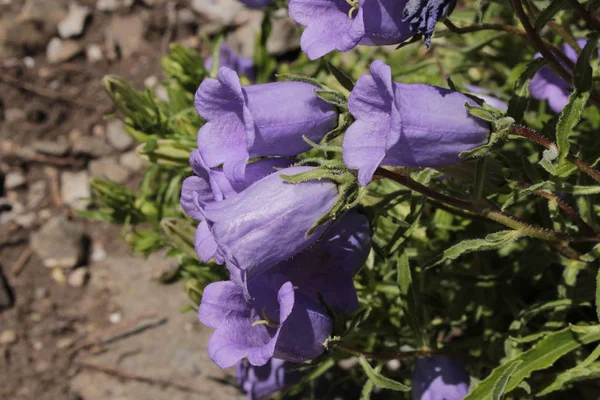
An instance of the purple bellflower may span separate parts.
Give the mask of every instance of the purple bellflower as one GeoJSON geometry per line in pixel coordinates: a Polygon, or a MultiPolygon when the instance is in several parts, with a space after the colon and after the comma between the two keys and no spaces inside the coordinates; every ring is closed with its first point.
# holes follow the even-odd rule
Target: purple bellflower
{"type": "MultiPolygon", "coordinates": [[[[185,179],[182,186],[181,199],[181,205],[186,214],[200,222],[195,235],[195,248],[201,260],[207,262],[217,254],[217,245],[201,210],[207,205],[231,197],[245,189],[255,182],[273,173],[278,169],[285,168],[292,164],[294,160],[278,158],[260,160],[247,165],[244,181],[231,182],[226,178],[223,171],[219,169],[211,169],[207,166],[198,150],[194,150],[190,156],[190,164],[195,175],[185,179]]],[[[216,259],[217,263],[223,263],[223,259],[216,259]]]]}
{"type": "Polygon", "coordinates": [[[412,400],[461,400],[468,395],[470,383],[470,379],[469,375],[460,364],[449,357],[445,356],[432,356],[434,357],[421,358],[417,360],[416,367],[412,379],[412,400]]]}
{"type": "Polygon", "coordinates": [[[426,46],[429,47],[431,42],[431,38],[434,31],[435,25],[438,21],[448,14],[450,10],[454,7],[456,0],[408,0],[404,12],[404,17],[403,21],[409,21],[411,32],[416,35],[423,35],[426,46]]]}
{"type": "MultiPolygon", "coordinates": [[[[220,48],[219,53],[219,67],[226,67],[231,69],[240,75],[244,75],[253,82],[255,75],[253,60],[251,58],[240,55],[236,53],[229,47],[223,43],[220,48]]],[[[211,71],[213,64],[213,57],[209,56],[205,61],[204,66],[206,70],[211,71]]]]}
{"type": "Polygon", "coordinates": [[[408,0],[289,0],[289,15],[298,23],[306,27],[301,38],[301,49],[312,60],[319,58],[332,51],[348,51],[359,45],[387,45],[400,43],[413,35],[408,22],[403,22],[403,13],[408,0]]]}
{"type": "Polygon", "coordinates": [[[318,357],[326,348],[322,345],[332,332],[332,321],[325,309],[314,296],[308,295],[296,289],[291,281],[284,275],[267,271],[248,280],[245,288],[230,281],[215,282],[208,285],[204,290],[199,310],[199,318],[202,323],[215,329],[208,343],[208,355],[220,368],[226,368],[234,365],[246,357],[251,365],[260,366],[267,364],[272,357],[299,363],[318,357]]]}
{"type": "MultiPolygon", "coordinates": [[[[530,84],[530,92],[532,97],[539,100],[547,100],[550,109],[559,114],[567,104],[571,88],[570,84],[561,79],[559,75],[548,67],[543,67],[533,77],[530,84]]],[[[577,58],[577,54],[573,48],[567,44],[562,45],[563,52],[571,61],[576,62],[577,58]]],[[[582,48],[586,45],[587,39],[579,39],[576,43],[582,48]]],[[[538,59],[542,55],[538,53],[533,57],[538,59]]]]}
{"type": "Polygon", "coordinates": [[[253,275],[293,256],[314,244],[330,224],[324,224],[317,228],[312,235],[306,237],[306,233],[318,219],[332,208],[338,198],[338,189],[336,184],[330,180],[310,181],[297,184],[288,183],[281,178],[282,174],[292,175],[311,170],[314,167],[290,167],[272,174],[254,183],[244,190],[221,201],[202,205],[198,203],[192,213],[199,212],[207,223],[207,228],[216,242],[215,259],[219,262],[225,262],[231,271],[235,269],[241,270],[253,275]]]}
{"type": "Polygon", "coordinates": [[[260,400],[285,388],[298,382],[302,377],[302,372],[291,370],[294,364],[278,359],[272,358],[268,363],[262,366],[253,366],[246,360],[240,361],[236,366],[236,375],[238,383],[242,389],[247,395],[247,400],[260,400]]]}
{"type": "Polygon", "coordinates": [[[319,98],[315,93],[316,86],[301,82],[278,82],[241,87],[237,73],[229,68],[223,67],[219,70],[218,79],[204,79],[196,94],[195,103],[197,111],[207,122],[200,130],[197,137],[198,147],[207,165],[212,168],[222,164],[225,175],[230,181],[243,181],[247,161],[250,157],[265,156],[293,156],[310,149],[310,145],[303,140],[303,135],[315,142],[319,142],[322,137],[337,125],[337,111],[335,107],[319,98]]]}
{"type": "Polygon", "coordinates": [[[356,119],[346,132],[343,143],[343,158],[347,167],[358,170],[358,180],[361,185],[367,185],[371,180],[374,172],[379,165],[387,165],[417,167],[437,167],[451,165],[461,161],[459,154],[488,143],[491,128],[487,122],[470,115],[465,107],[465,103],[477,105],[473,100],[458,92],[438,87],[420,84],[404,84],[392,82],[390,67],[377,59],[371,66],[371,76],[365,75],[360,77],[349,97],[349,110],[356,119]]]}

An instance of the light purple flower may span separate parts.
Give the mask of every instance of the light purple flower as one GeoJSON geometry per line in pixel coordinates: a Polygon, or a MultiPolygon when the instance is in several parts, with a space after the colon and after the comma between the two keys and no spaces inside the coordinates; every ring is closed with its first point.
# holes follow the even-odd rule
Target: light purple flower
{"type": "MultiPolygon", "coordinates": [[[[185,179],[182,186],[181,199],[181,205],[186,214],[200,222],[196,232],[195,241],[196,250],[201,260],[207,262],[217,254],[217,245],[210,229],[204,218],[202,210],[208,204],[228,198],[242,191],[255,182],[273,173],[278,169],[286,168],[293,163],[293,159],[274,158],[270,159],[264,159],[248,164],[244,180],[231,183],[225,176],[223,171],[219,169],[212,169],[207,166],[198,150],[194,150],[190,156],[190,164],[195,175],[185,179]]],[[[219,258],[215,261],[219,263],[225,262],[219,258]]]]}
{"type": "Polygon", "coordinates": [[[243,181],[247,161],[250,157],[265,156],[294,156],[311,148],[303,139],[303,135],[315,142],[319,142],[322,137],[337,125],[337,111],[335,107],[319,98],[315,93],[316,86],[301,82],[278,82],[241,87],[236,71],[223,67],[219,70],[218,79],[204,79],[196,94],[195,102],[198,112],[207,122],[199,131],[197,139],[200,152],[207,165],[212,168],[223,164],[224,175],[231,181],[243,181]]]}
{"type": "Polygon", "coordinates": [[[322,238],[317,244],[295,256],[270,268],[269,271],[286,275],[298,290],[316,296],[321,295],[325,303],[334,312],[338,314],[347,314],[358,308],[358,300],[354,286],[353,277],[364,264],[370,252],[372,232],[367,217],[355,211],[350,211],[342,217],[326,231],[322,238]]]}
{"type": "Polygon", "coordinates": [[[403,22],[403,13],[408,0],[356,0],[358,9],[351,11],[352,7],[346,0],[289,0],[289,15],[298,23],[306,27],[301,38],[301,47],[303,52],[307,54],[310,59],[316,59],[334,50],[343,51],[349,51],[357,45],[381,45],[398,44],[413,35],[408,22],[403,22]]]}
{"type": "Polygon", "coordinates": [[[343,158],[347,167],[358,170],[358,177],[361,185],[367,185],[371,180],[374,172],[379,165],[385,165],[419,167],[438,167],[454,164],[461,161],[459,154],[488,143],[491,128],[487,122],[471,116],[465,107],[465,103],[477,105],[473,100],[458,92],[433,86],[418,84],[404,84],[392,82],[390,67],[377,59],[371,66],[371,76],[365,75],[360,77],[349,98],[349,110],[356,119],[346,132],[343,143],[343,158]]]}
{"type": "Polygon", "coordinates": [[[238,269],[252,274],[256,274],[297,254],[314,244],[321,236],[329,224],[325,224],[316,229],[312,235],[306,237],[306,233],[319,218],[331,209],[338,197],[338,189],[336,184],[330,180],[311,181],[295,184],[285,182],[279,175],[283,174],[292,175],[311,170],[313,167],[291,167],[272,174],[254,183],[244,190],[224,200],[199,206],[199,211],[203,216],[217,244],[215,257],[218,262],[226,262],[230,270],[238,269]]]}
{"type": "Polygon", "coordinates": [[[484,88],[473,85],[466,85],[466,89],[472,94],[481,99],[486,103],[491,106],[499,110],[503,111],[507,111],[508,107],[507,103],[497,98],[492,96],[490,91],[484,88]]]}
{"type": "Polygon", "coordinates": [[[236,375],[238,383],[243,390],[247,395],[247,400],[260,400],[285,388],[298,382],[302,378],[303,373],[296,370],[292,370],[296,365],[273,357],[268,363],[262,366],[253,366],[246,360],[240,361],[236,366],[236,375]]]}
{"type": "Polygon", "coordinates": [[[447,15],[451,8],[453,8],[456,0],[408,0],[404,12],[404,17],[403,21],[408,21],[410,24],[410,28],[413,34],[423,35],[426,46],[429,47],[436,23],[445,16],[447,15]]]}
{"type": "Polygon", "coordinates": [[[434,357],[421,358],[417,360],[416,367],[412,379],[412,400],[461,400],[468,394],[470,383],[470,379],[469,375],[460,364],[449,357],[445,356],[432,356],[434,357]]]}
{"type": "MultiPolygon", "coordinates": [[[[559,75],[548,67],[543,67],[533,77],[530,84],[530,92],[532,97],[539,100],[547,100],[551,110],[559,114],[567,104],[571,88],[570,84],[561,79],[559,75]]],[[[564,44],[562,47],[563,52],[571,61],[576,62],[577,55],[574,49],[569,44],[564,44]]],[[[586,45],[587,39],[579,39],[576,43],[582,48],[586,45]]],[[[538,53],[533,58],[540,58],[542,54],[538,53]]]]}
{"type": "Polygon", "coordinates": [[[204,290],[199,310],[199,318],[201,322],[215,330],[208,343],[209,357],[221,368],[231,367],[244,358],[248,358],[249,363],[255,366],[265,365],[273,357],[288,361],[301,363],[319,356],[325,349],[323,344],[332,332],[332,322],[323,306],[313,297],[296,290],[293,284],[284,275],[268,272],[250,279],[247,283],[247,292],[240,286],[230,281],[210,283],[204,290]]]}
{"type": "Polygon", "coordinates": [[[238,0],[249,8],[258,9],[265,8],[274,2],[274,0],[238,0]]]}
{"type": "MultiPolygon", "coordinates": [[[[242,56],[236,53],[229,47],[223,43],[220,48],[219,53],[219,67],[226,67],[231,69],[240,75],[244,75],[253,82],[255,75],[253,60],[249,57],[242,56]]],[[[206,70],[211,71],[213,66],[213,57],[209,56],[205,61],[204,66],[206,70]]]]}

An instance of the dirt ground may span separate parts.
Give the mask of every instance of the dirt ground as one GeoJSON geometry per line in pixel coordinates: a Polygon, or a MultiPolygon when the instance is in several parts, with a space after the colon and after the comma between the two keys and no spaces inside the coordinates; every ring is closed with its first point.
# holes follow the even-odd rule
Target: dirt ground
{"type": "MultiPolygon", "coordinates": [[[[0,399],[98,400],[103,399],[240,399],[231,371],[221,371],[207,358],[205,345],[211,332],[198,323],[194,312],[180,314],[179,310],[188,304],[180,283],[161,285],[153,281],[157,269],[169,268],[171,262],[158,255],[147,260],[132,256],[117,227],[78,218],[74,212],[75,204],[65,186],[65,172],[90,172],[92,160],[119,160],[132,149],[116,148],[107,136],[108,124],[104,117],[114,110],[101,87],[100,80],[106,74],[122,75],[139,85],[153,87],[162,79],[159,60],[165,53],[170,40],[197,43],[195,22],[178,22],[174,15],[194,15],[189,1],[145,0],[122,4],[123,0],[112,2],[120,6],[110,11],[101,11],[97,0],[76,0],[77,5],[88,7],[90,12],[82,33],[70,39],[75,46],[74,54],[58,62],[50,62],[49,44],[57,35],[57,24],[69,15],[69,2],[65,0],[0,0],[0,399]],[[32,236],[51,220],[61,215],[82,226],[87,243],[85,261],[77,266],[85,272],[48,266],[31,243],[32,236]],[[76,145],[86,138],[98,138],[103,145],[86,151],[75,152],[76,145]],[[64,143],[68,150],[60,155],[39,148],[48,143],[64,143]],[[94,154],[105,147],[110,149],[101,154],[94,154]]],[[[139,179],[142,169],[120,167],[125,173],[123,180],[133,187],[139,179]]]]}

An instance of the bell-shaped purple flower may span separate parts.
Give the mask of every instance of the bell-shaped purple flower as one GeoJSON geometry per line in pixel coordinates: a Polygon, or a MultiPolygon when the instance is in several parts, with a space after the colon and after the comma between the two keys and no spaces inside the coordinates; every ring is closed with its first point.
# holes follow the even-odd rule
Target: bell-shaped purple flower
{"type": "Polygon", "coordinates": [[[421,358],[417,360],[416,367],[413,374],[412,381],[412,400],[461,400],[468,394],[470,383],[470,379],[469,375],[459,363],[447,356],[432,356],[434,357],[421,358]]]}
{"type": "Polygon", "coordinates": [[[411,32],[416,35],[423,35],[426,46],[429,47],[436,23],[446,15],[454,6],[457,0],[408,0],[404,12],[404,17],[403,21],[409,21],[411,32]]]}
{"type": "Polygon", "coordinates": [[[365,75],[360,77],[349,97],[349,110],[356,119],[346,132],[343,143],[343,158],[347,167],[358,170],[358,178],[361,185],[367,185],[371,180],[374,172],[379,165],[385,165],[419,167],[440,167],[460,162],[459,154],[488,143],[491,128],[487,122],[469,115],[464,103],[477,105],[473,100],[458,92],[438,87],[420,84],[402,84],[393,82],[390,67],[377,59],[371,66],[371,76],[365,75]]]}
{"type": "Polygon", "coordinates": [[[353,277],[364,264],[370,252],[372,233],[368,219],[363,215],[355,211],[350,211],[343,216],[327,230],[317,244],[293,257],[269,268],[270,272],[284,274],[291,280],[296,288],[304,293],[308,293],[316,297],[320,295],[327,306],[334,312],[338,314],[347,314],[358,308],[358,300],[354,286],[353,277]]]}
{"type": "MultiPolygon", "coordinates": [[[[530,84],[530,92],[532,97],[539,100],[547,100],[550,109],[559,114],[567,104],[571,88],[571,85],[560,78],[558,74],[548,67],[543,67],[533,77],[530,84]]],[[[573,48],[567,44],[562,45],[563,52],[571,61],[576,62],[577,58],[577,54],[573,48]]],[[[587,42],[587,39],[580,39],[576,41],[582,49],[587,42]]],[[[538,59],[542,55],[538,53],[533,57],[538,59]]]]}
{"type": "Polygon", "coordinates": [[[398,44],[413,35],[408,22],[403,22],[405,6],[408,0],[355,0],[351,1],[341,0],[289,0],[289,15],[298,23],[306,27],[301,38],[301,49],[309,58],[314,60],[334,50],[343,51],[348,51],[360,44],[365,45],[381,45],[398,44]]]}
{"type": "Polygon", "coordinates": [[[242,359],[246,357],[251,365],[258,366],[265,365],[272,357],[299,363],[318,357],[325,349],[323,344],[332,332],[332,322],[325,309],[316,299],[295,289],[293,284],[283,275],[269,272],[258,275],[248,281],[245,289],[231,281],[210,283],[204,290],[199,310],[199,318],[201,322],[215,330],[208,343],[209,356],[220,368],[226,368],[234,365],[242,359]]]}
{"type": "Polygon", "coordinates": [[[262,366],[253,366],[246,360],[240,361],[236,366],[236,375],[238,383],[242,389],[247,395],[247,400],[260,400],[285,388],[298,382],[302,378],[303,373],[297,370],[292,369],[296,365],[273,357],[268,363],[262,366]]]}
{"type": "Polygon", "coordinates": [[[301,82],[281,82],[253,85],[242,87],[236,72],[223,66],[219,71],[217,79],[204,79],[196,94],[195,103],[198,112],[207,122],[199,131],[197,139],[200,152],[209,168],[223,164],[224,175],[231,181],[243,181],[247,161],[250,157],[267,156],[292,156],[309,150],[311,146],[303,140],[303,135],[316,143],[337,124],[337,111],[335,107],[319,98],[315,93],[316,86],[301,82]]]}
{"type": "Polygon", "coordinates": [[[314,169],[310,167],[290,167],[272,174],[256,182],[237,194],[218,202],[211,203],[199,208],[217,244],[216,257],[218,261],[223,260],[231,270],[235,268],[255,274],[295,255],[314,244],[321,236],[329,224],[325,224],[316,229],[312,235],[306,237],[306,233],[319,218],[331,209],[338,198],[338,189],[336,184],[329,180],[311,181],[295,184],[284,181],[279,175],[293,175],[314,169]]]}
{"type": "MultiPolygon", "coordinates": [[[[219,55],[219,67],[226,67],[233,70],[240,75],[246,76],[249,80],[253,81],[255,77],[254,65],[252,58],[243,56],[236,53],[224,43],[220,46],[219,55]]],[[[209,56],[205,61],[204,66],[206,70],[211,71],[213,66],[213,57],[209,56]]]]}
{"type": "MultiPolygon", "coordinates": [[[[280,158],[264,159],[248,164],[244,180],[233,182],[228,181],[223,171],[219,169],[212,169],[207,166],[198,150],[194,150],[190,156],[190,164],[195,175],[185,179],[183,183],[180,202],[185,213],[200,222],[195,237],[195,244],[196,250],[201,260],[206,262],[216,255],[217,245],[210,229],[204,218],[202,210],[208,204],[228,198],[242,191],[255,182],[273,173],[278,169],[287,168],[295,160],[280,158]]],[[[218,263],[225,262],[221,259],[217,259],[218,263]]]]}

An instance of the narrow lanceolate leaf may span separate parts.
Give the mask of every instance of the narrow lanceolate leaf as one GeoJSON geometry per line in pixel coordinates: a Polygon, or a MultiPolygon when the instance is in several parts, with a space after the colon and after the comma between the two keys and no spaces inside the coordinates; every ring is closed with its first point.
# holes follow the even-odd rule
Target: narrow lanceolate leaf
{"type": "Polygon", "coordinates": [[[570,384],[585,380],[596,379],[600,378],[600,362],[595,362],[585,368],[576,367],[557,375],[555,379],[551,384],[544,388],[541,392],[537,393],[536,397],[544,396],[552,392],[565,389],[565,386],[570,384]]]}
{"type": "Polygon", "coordinates": [[[147,142],[138,146],[136,150],[137,154],[143,159],[152,163],[159,164],[164,166],[181,167],[187,167],[189,164],[189,157],[194,148],[194,142],[186,143],[177,140],[167,139],[160,139],[147,142]]]}
{"type": "Polygon", "coordinates": [[[524,114],[529,103],[529,86],[534,75],[546,64],[546,60],[542,58],[538,58],[531,61],[523,73],[519,77],[515,83],[513,94],[508,104],[507,115],[513,118],[516,123],[521,123],[524,114]]]}
{"type": "Polygon", "coordinates": [[[524,361],[520,360],[513,360],[504,365],[506,367],[499,378],[494,384],[492,392],[491,400],[501,400],[510,379],[513,374],[518,366],[524,361]]]}
{"type": "Polygon", "coordinates": [[[195,227],[188,220],[177,218],[162,218],[160,225],[162,230],[170,244],[175,248],[180,249],[189,256],[195,259],[198,257],[195,250],[193,238],[195,233],[195,227]]]}
{"type": "MultiPolygon", "coordinates": [[[[593,69],[590,63],[597,55],[597,43],[600,38],[600,33],[591,35],[587,43],[577,61],[573,77],[573,81],[574,91],[569,97],[568,103],[562,111],[556,128],[557,144],[559,149],[558,160],[562,161],[570,151],[569,138],[573,130],[580,120],[583,111],[589,98],[592,87],[592,81],[593,69]]],[[[594,61],[593,65],[596,66],[598,62],[594,61]]]]}
{"type": "Polygon", "coordinates": [[[386,389],[397,391],[410,391],[411,387],[403,384],[394,380],[385,377],[372,368],[364,356],[359,356],[359,362],[368,378],[376,387],[386,389]]]}
{"type": "Polygon", "coordinates": [[[335,91],[325,90],[315,90],[316,95],[325,101],[338,107],[347,108],[347,99],[340,93],[335,91]]]}
{"type": "Polygon", "coordinates": [[[417,309],[413,283],[409,260],[407,254],[404,253],[398,257],[397,266],[397,281],[400,292],[400,296],[402,300],[405,318],[419,343],[423,342],[419,320],[419,315],[417,309]]]}
{"type": "Polygon", "coordinates": [[[447,260],[454,260],[463,255],[471,252],[492,250],[499,249],[518,239],[524,235],[519,230],[513,230],[509,231],[500,231],[488,235],[483,239],[479,239],[465,240],[445,250],[439,258],[429,265],[432,266],[437,265],[447,260]]]}
{"type": "Polygon", "coordinates": [[[553,0],[546,8],[541,11],[537,18],[535,22],[535,28],[537,31],[541,30],[544,26],[554,18],[554,16],[564,8],[565,8],[566,4],[565,0],[553,0]]]}
{"type": "Polygon", "coordinates": [[[278,74],[277,73],[276,77],[278,81],[283,82],[302,82],[311,84],[320,88],[323,88],[323,84],[317,80],[308,76],[288,73],[278,74]]]}
{"type": "MultiPolygon", "coordinates": [[[[510,378],[506,387],[505,392],[507,393],[513,390],[522,382],[530,376],[533,372],[551,367],[558,359],[583,345],[600,340],[600,325],[595,325],[591,326],[572,326],[553,333],[546,336],[536,344],[529,350],[521,354],[512,361],[522,361],[515,369],[510,378]]],[[[512,366],[508,363],[493,370],[490,375],[476,385],[464,400],[489,400],[498,382],[505,376],[505,371],[512,366]]]]}
{"type": "Polygon", "coordinates": [[[554,189],[554,183],[550,182],[541,182],[530,186],[524,189],[521,189],[517,192],[505,202],[502,206],[503,211],[512,205],[526,198],[538,190],[550,190],[554,189]]]}
{"type": "Polygon", "coordinates": [[[343,87],[350,92],[354,89],[354,83],[351,77],[345,72],[333,64],[329,62],[327,62],[328,69],[340,84],[343,87]]]}

